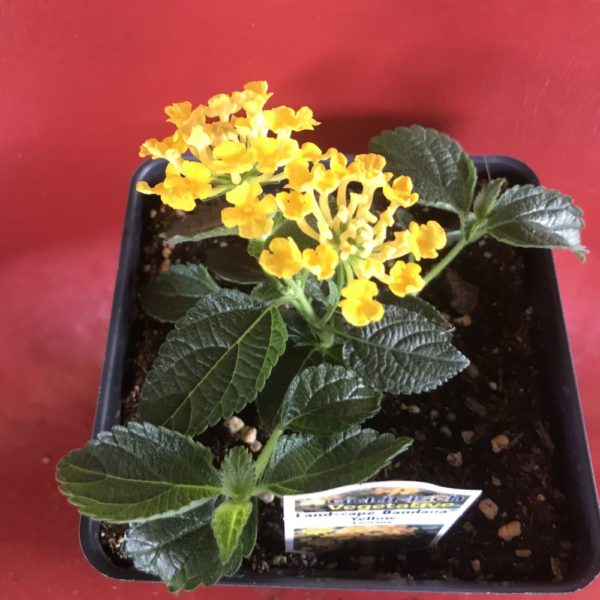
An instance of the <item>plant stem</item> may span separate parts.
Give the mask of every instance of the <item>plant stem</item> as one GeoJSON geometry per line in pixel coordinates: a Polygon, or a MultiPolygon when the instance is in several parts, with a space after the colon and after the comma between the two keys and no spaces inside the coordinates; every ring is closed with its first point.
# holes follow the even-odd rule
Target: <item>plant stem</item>
{"type": "Polygon", "coordinates": [[[464,237],[459,240],[441,260],[431,269],[428,272],[424,277],[425,285],[429,284],[434,279],[448,266],[469,243],[464,237]]]}
{"type": "Polygon", "coordinates": [[[255,462],[256,480],[259,482],[267,466],[272,453],[277,442],[283,433],[284,429],[280,426],[276,426],[269,439],[255,462]]]}

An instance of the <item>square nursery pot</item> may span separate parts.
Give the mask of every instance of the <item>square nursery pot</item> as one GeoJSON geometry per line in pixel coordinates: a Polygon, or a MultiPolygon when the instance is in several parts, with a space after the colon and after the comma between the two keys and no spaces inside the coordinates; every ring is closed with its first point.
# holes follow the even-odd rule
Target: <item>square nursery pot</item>
{"type": "MultiPolygon", "coordinates": [[[[555,475],[567,497],[564,508],[572,538],[573,557],[569,571],[561,580],[535,581],[517,580],[493,581],[445,580],[393,578],[387,579],[369,578],[363,572],[315,571],[308,575],[299,576],[280,568],[261,573],[243,569],[237,574],[220,582],[226,585],[422,592],[511,593],[543,593],[572,592],[590,583],[600,569],[600,518],[590,458],[562,311],[552,254],[546,250],[527,250],[525,260],[526,274],[533,290],[531,300],[544,338],[537,344],[545,383],[545,418],[549,422],[555,447],[554,462],[555,475]]],[[[104,366],[93,430],[94,436],[120,422],[125,359],[136,307],[136,279],[142,251],[142,207],[149,200],[135,191],[136,183],[143,180],[153,185],[164,178],[164,161],[156,160],[143,163],[135,173],[130,188],[104,366]]],[[[100,524],[83,516],[80,528],[80,539],[83,553],[92,566],[104,575],[121,580],[157,581],[153,577],[113,562],[101,545],[100,524]]],[[[504,177],[512,184],[538,183],[537,177],[528,166],[513,158],[501,156],[474,157],[479,173],[493,178],[504,177]]]]}

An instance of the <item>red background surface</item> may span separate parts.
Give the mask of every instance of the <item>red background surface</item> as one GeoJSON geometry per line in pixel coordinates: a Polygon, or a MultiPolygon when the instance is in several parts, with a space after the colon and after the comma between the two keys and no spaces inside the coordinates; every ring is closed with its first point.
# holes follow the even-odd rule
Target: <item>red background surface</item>
{"type": "MultiPolygon", "coordinates": [[[[545,185],[571,194],[586,211],[588,226],[584,239],[592,253],[585,266],[563,253],[557,257],[561,289],[596,471],[600,463],[600,410],[597,402],[598,322],[595,316],[600,270],[600,207],[597,201],[600,121],[600,4],[595,0],[462,1],[230,2],[109,0],[0,0],[0,147],[2,151],[2,279],[0,302],[2,397],[0,404],[0,479],[0,596],[14,600],[46,598],[168,598],[158,586],[121,583],[103,578],[86,565],[77,545],[77,512],[58,494],[54,480],[55,461],[69,449],[80,445],[89,437],[104,348],[128,180],[138,161],[136,148],[144,138],[168,132],[161,111],[166,104],[187,98],[198,104],[214,93],[235,89],[248,79],[268,79],[279,103],[311,106],[323,124],[314,140],[352,152],[364,150],[370,136],[384,128],[415,122],[439,128],[460,140],[469,152],[511,154],[531,164],[545,185]]],[[[358,593],[257,590],[244,592],[246,598],[323,599],[375,597],[358,593]]],[[[224,588],[197,592],[189,597],[226,598],[243,592],[224,588]]],[[[599,580],[575,596],[581,600],[600,597],[599,580]]],[[[398,594],[403,598],[426,598],[425,594],[398,594]]]]}

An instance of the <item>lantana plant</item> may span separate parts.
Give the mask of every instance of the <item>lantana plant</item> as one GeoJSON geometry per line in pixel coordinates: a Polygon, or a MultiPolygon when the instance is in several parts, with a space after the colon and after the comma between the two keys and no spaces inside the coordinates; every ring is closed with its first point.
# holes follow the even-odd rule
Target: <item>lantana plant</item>
{"type": "Polygon", "coordinates": [[[474,164],[454,140],[438,132],[417,126],[384,132],[372,140],[370,153],[349,156],[334,148],[323,151],[314,143],[298,143],[294,134],[317,126],[310,108],[265,107],[271,95],[265,82],[250,82],[240,91],[215,96],[194,109],[188,101],[174,104],[164,110],[176,131],[164,140],[150,139],[141,146],[141,155],[165,162],[165,179],[153,186],[140,182],[138,193],[156,195],[179,215],[163,235],[171,243],[201,243],[208,238],[242,238],[259,266],[260,282],[227,290],[202,264],[176,264],[142,289],[140,301],[149,316],[172,325],[143,387],[138,421],[117,426],[61,459],[56,473],[63,492],[84,515],[111,523],[128,523],[124,551],[137,568],[160,577],[173,591],[211,584],[237,571],[253,550],[257,533],[259,498],[316,491],[369,480],[412,442],[360,426],[396,396],[434,390],[470,363],[452,344],[452,330],[444,316],[417,295],[466,247],[486,234],[516,247],[569,248],[582,257],[586,250],[580,245],[581,211],[563,194],[532,185],[506,187],[504,180],[491,180],[478,187],[474,164]],[[231,419],[255,401],[263,444],[233,444],[219,464],[210,449],[198,442],[198,435],[231,419]],[[454,213],[457,226],[448,231],[436,220],[419,221],[410,214],[415,203],[454,213]]]}

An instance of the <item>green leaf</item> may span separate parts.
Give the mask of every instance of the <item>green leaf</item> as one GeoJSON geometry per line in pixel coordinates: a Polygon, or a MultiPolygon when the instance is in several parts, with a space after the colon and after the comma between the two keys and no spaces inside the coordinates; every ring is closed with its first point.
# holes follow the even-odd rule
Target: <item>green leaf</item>
{"type": "Polygon", "coordinates": [[[476,195],[473,205],[473,210],[476,216],[480,219],[485,218],[493,208],[503,187],[506,182],[505,178],[498,178],[485,183],[476,195]]]}
{"type": "Polygon", "coordinates": [[[380,406],[381,394],[366,386],[356,374],[343,367],[324,363],[318,366],[306,368],[294,378],[284,396],[279,417],[281,422],[286,429],[321,436],[325,436],[341,432],[353,425],[364,421],[375,414],[380,406]]]}
{"type": "Polygon", "coordinates": [[[305,363],[309,354],[314,350],[307,346],[300,347],[290,344],[274,368],[264,388],[258,395],[256,401],[257,408],[264,425],[268,428],[272,430],[276,424],[276,416],[282,403],[284,392],[288,387],[291,381],[305,363]]]}
{"type": "Polygon", "coordinates": [[[253,510],[253,504],[250,500],[238,501],[230,500],[219,505],[213,513],[211,520],[211,524],[216,541],[219,548],[219,553],[221,561],[225,563],[230,560],[240,543],[241,536],[247,522],[253,510]]]}
{"type": "Polygon", "coordinates": [[[271,303],[281,298],[283,296],[278,283],[273,278],[268,278],[257,284],[250,293],[251,297],[259,301],[267,303],[271,303]]]}
{"type": "Polygon", "coordinates": [[[178,433],[146,423],[131,422],[126,426],[116,426],[109,432],[102,432],[82,449],[74,450],[61,460],[56,469],[61,492],[68,496],[69,502],[78,507],[81,513],[98,520],[106,520],[116,523],[143,521],[180,513],[204,503],[221,493],[221,483],[217,472],[212,465],[212,454],[207,448],[178,433]]]}
{"type": "Polygon", "coordinates": [[[416,307],[396,306],[386,306],[384,316],[381,321],[372,323],[365,327],[349,329],[343,336],[348,340],[344,345],[343,354],[345,363],[354,370],[370,385],[382,391],[399,394],[411,394],[432,390],[451,378],[467,366],[469,362],[451,343],[451,335],[446,322],[444,326],[438,318],[431,318],[427,311],[415,310],[416,307]]]}
{"type": "Polygon", "coordinates": [[[448,330],[450,326],[447,319],[432,305],[418,296],[408,295],[402,298],[397,296],[387,289],[383,289],[378,296],[384,304],[393,304],[411,312],[418,313],[426,319],[436,324],[443,330],[448,330]]]}
{"type": "Polygon", "coordinates": [[[248,254],[246,250],[239,243],[232,243],[225,247],[215,246],[206,249],[205,258],[206,267],[213,273],[225,281],[239,285],[253,285],[264,280],[266,276],[256,259],[248,254]]]}
{"type": "Polygon", "coordinates": [[[502,242],[521,247],[552,248],[570,249],[582,259],[587,252],[580,242],[580,231],[584,224],[581,209],[574,204],[571,198],[557,191],[545,189],[539,186],[525,185],[511,187],[499,197],[492,211],[489,213],[485,231],[502,242]]]}
{"type": "Polygon", "coordinates": [[[237,228],[227,228],[222,225],[221,216],[222,209],[226,207],[227,203],[222,199],[218,199],[204,203],[199,203],[194,211],[186,214],[183,218],[172,223],[164,232],[162,236],[169,244],[176,244],[188,242],[194,242],[215,237],[234,236],[238,235],[237,228]]]}
{"type": "Polygon", "coordinates": [[[393,172],[395,176],[407,175],[412,178],[415,191],[419,193],[419,203],[453,212],[463,216],[469,211],[473,197],[477,174],[474,164],[457,142],[446,135],[434,130],[414,125],[410,127],[400,127],[392,131],[385,131],[372,139],[369,146],[371,151],[381,154],[387,159],[387,168],[393,172]]]}
{"type": "MultiPolygon", "coordinates": [[[[224,566],[220,559],[218,546],[214,536],[210,522],[215,506],[214,502],[176,516],[131,526],[125,534],[124,553],[133,560],[135,567],[147,573],[155,575],[167,583],[170,591],[191,590],[200,585],[211,585],[217,582],[224,573],[224,566]]],[[[241,550],[236,557],[241,561],[241,550]]]]}
{"type": "Polygon", "coordinates": [[[241,446],[236,446],[229,451],[224,459],[220,469],[221,484],[224,492],[228,497],[236,499],[245,499],[250,496],[254,488],[256,481],[255,463],[251,455],[247,449],[241,446]]]}
{"type": "Polygon", "coordinates": [[[245,558],[249,557],[252,553],[256,544],[257,539],[258,519],[258,512],[257,499],[253,497],[251,500],[253,508],[242,534],[240,542],[240,548],[242,556],[245,558]]]}
{"type": "Polygon", "coordinates": [[[413,440],[405,437],[396,438],[389,434],[382,434],[370,429],[361,430],[357,427],[330,438],[319,438],[308,435],[299,435],[283,436],[278,440],[263,478],[263,483],[276,494],[308,493],[361,482],[373,476],[393,458],[408,448],[413,440]]]}
{"type": "Polygon", "coordinates": [[[223,290],[200,299],[175,325],[160,348],[152,370],[148,373],[142,393],[141,411],[142,419],[188,434],[198,434],[221,419],[229,417],[255,399],[285,347],[287,334],[283,320],[277,308],[263,305],[245,294],[232,290],[223,290]]]}
{"type": "Polygon", "coordinates": [[[166,272],[161,274],[158,279],[143,286],[140,293],[140,302],[145,312],[158,320],[165,322],[174,322],[184,315],[187,310],[196,303],[199,298],[212,292],[217,291],[219,287],[202,264],[182,264],[173,266],[166,272]]]}

